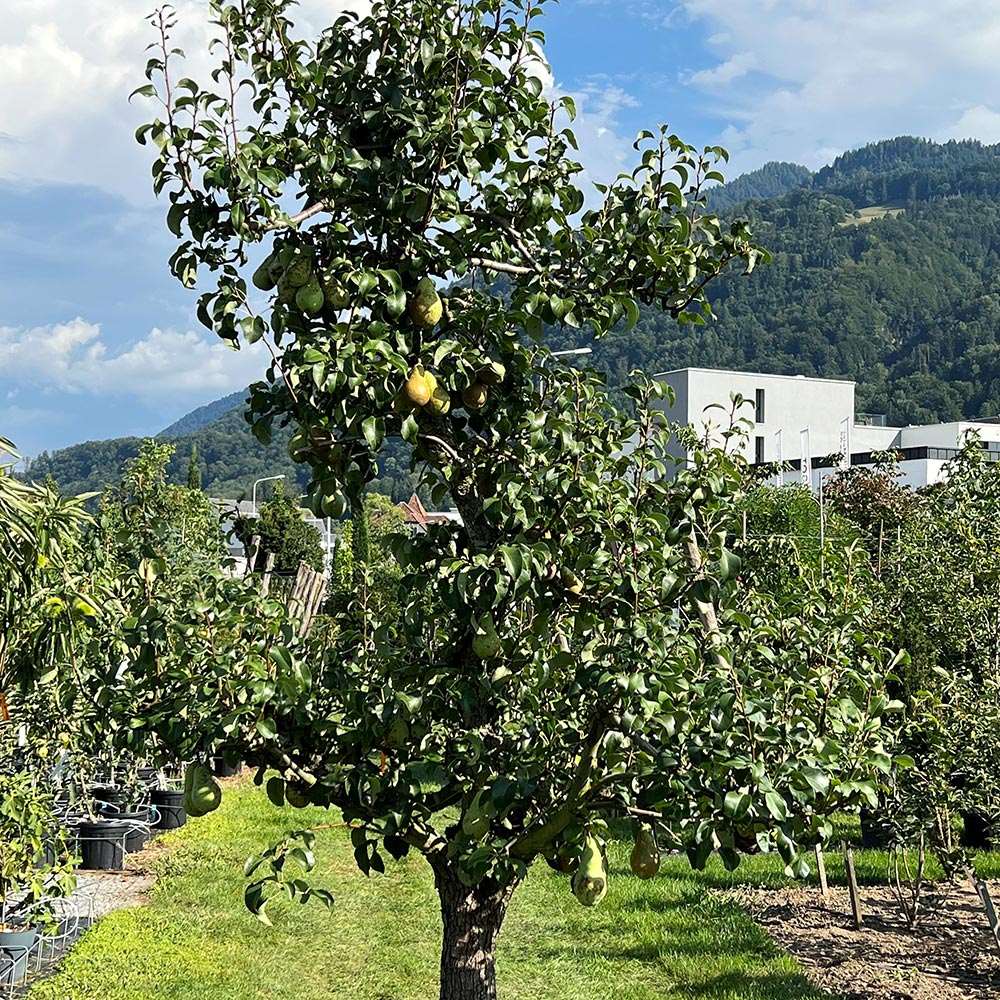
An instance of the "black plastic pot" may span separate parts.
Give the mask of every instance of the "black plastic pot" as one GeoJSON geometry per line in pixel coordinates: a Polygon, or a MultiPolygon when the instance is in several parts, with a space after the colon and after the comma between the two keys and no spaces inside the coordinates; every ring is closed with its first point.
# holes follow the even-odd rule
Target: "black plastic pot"
{"type": "Polygon", "coordinates": [[[76,829],[78,840],[78,850],[82,860],[81,867],[85,869],[119,871],[124,865],[125,840],[131,829],[130,824],[119,820],[100,819],[95,821],[86,820],[79,823],[76,829]]]}
{"type": "Polygon", "coordinates": [[[126,823],[129,829],[125,837],[125,849],[129,854],[142,850],[148,840],[149,830],[150,813],[147,808],[107,815],[108,818],[118,822],[126,823]]]}
{"type": "Polygon", "coordinates": [[[237,759],[228,758],[224,755],[212,757],[212,770],[214,775],[218,777],[229,777],[237,775],[241,773],[243,767],[242,762],[237,759]]]}
{"type": "Polygon", "coordinates": [[[185,824],[187,816],[183,806],[184,795],[182,791],[169,789],[151,789],[150,794],[150,802],[156,807],[157,819],[155,826],[160,830],[175,829],[185,824]]]}
{"type": "Polygon", "coordinates": [[[23,979],[27,972],[29,956],[38,935],[38,930],[35,926],[22,929],[0,931],[0,984],[9,986],[23,979]]]}
{"type": "Polygon", "coordinates": [[[125,790],[113,785],[92,785],[90,791],[94,798],[100,803],[106,803],[112,805],[118,805],[123,802],[125,794],[125,790]]]}
{"type": "Polygon", "coordinates": [[[961,838],[961,846],[976,849],[993,849],[996,845],[1000,830],[996,819],[975,811],[963,811],[961,815],[963,822],[963,834],[961,838]]]}

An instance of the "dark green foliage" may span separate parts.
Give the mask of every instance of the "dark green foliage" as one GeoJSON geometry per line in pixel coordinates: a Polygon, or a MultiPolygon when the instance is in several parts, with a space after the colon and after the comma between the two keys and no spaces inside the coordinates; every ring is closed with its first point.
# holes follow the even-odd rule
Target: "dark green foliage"
{"type": "Polygon", "coordinates": [[[813,176],[811,185],[814,189],[844,193],[851,197],[856,195],[868,204],[882,203],[895,197],[908,197],[908,183],[922,176],[936,178],[953,177],[971,167],[993,165],[997,159],[1000,145],[985,145],[976,140],[953,140],[943,144],[912,136],[902,136],[867,144],[862,148],[845,152],[830,165],[819,170],[813,176]]]}
{"type": "Polygon", "coordinates": [[[188,468],[188,488],[194,491],[201,491],[202,476],[197,457],[197,448],[196,444],[192,443],[190,453],[188,468]]]}
{"type": "MultiPolygon", "coordinates": [[[[176,450],[168,466],[168,478],[173,482],[188,483],[188,470],[184,457],[196,447],[204,492],[210,496],[235,500],[250,496],[254,479],[281,474],[301,492],[309,482],[309,467],[293,463],[288,455],[287,444],[292,432],[290,428],[274,428],[272,442],[265,446],[254,438],[243,416],[245,393],[237,393],[200,409],[213,411],[217,405],[237,397],[235,404],[203,426],[175,440],[176,450]]],[[[62,493],[74,494],[101,490],[120,481],[125,463],[138,455],[143,440],[136,438],[121,438],[79,444],[49,453],[44,451],[30,463],[27,475],[31,480],[40,481],[49,476],[58,483],[62,493]]],[[[409,470],[409,461],[403,450],[390,444],[380,461],[379,489],[399,501],[407,498],[416,490],[418,476],[409,470]]]]}
{"type": "Polygon", "coordinates": [[[354,564],[354,581],[356,587],[360,584],[371,563],[371,552],[368,515],[363,498],[359,498],[354,504],[351,517],[352,527],[351,541],[354,564]]]}
{"type": "Polygon", "coordinates": [[[65,494],[75,494],[95,492],[100,493],[107,487],[120,482],[125,464],[138,456],[143,440],[137,437],[126,437],[97,441],[90,441],[49,453],[44,451],[29,462],[25,478],[35,482],[41,482],[51,478],[65,494]]]}
{"type": "Polygon", "coordinates": [[[237,537],[246,545],[255,535],[260,537],[260,546],[255,565],[258,570],[263,567],[264,553],[275,554],[275,570],[282,572],[295,572],[301,562],[305,562],[314,569],[319,570],[323,567],[322,537],[316,527],[304,521],[297,497],[286,492],[284,483],[278,480],[273,485],[270,499],[260,504],[258,519],[242,518],[237,521],[234,530],[237,537]]]}
{"type": "Polygon", "coordinates": [[[174,455],[174,446],[146,440],[138,456],[126,464],[122,482],[106,491],[101,500],[100,524],[108,556],[119,565],[137,567],[145,560],[156,559],[176,570],[197,575],[200,569],[216,570],[222,555],[222,542],[219,523],[206,496],[202,492],[167,482],[167,464],[174,455]]]}
{"type": "Polygon", "coordinates": [[[395,627],[403,607],[401,587],[402,571],[391,549],[394,538],[405,530],[403,514],[388,496],[369,492],[364,499],[363,513],[358,507],[343,528],[333,557],[325,611],[333,615],[344,613],[359,596],[375,608],[375,617],[390,627],[395,627]]]}
{"type": "Polygon", "coordinates": [[[807,575],[815,582],[821,581],[827,570],[838,571],[860,533],[855,524],[830,509],[821,510],[817,497],[805,485],[789,484],[779,488],[766,484],[758,484],[748,490],[743,500],[743,519],[735,548],[742,560],[741,579],[745,586],[779,595],[799,585],[798,578],[807,575]]]}

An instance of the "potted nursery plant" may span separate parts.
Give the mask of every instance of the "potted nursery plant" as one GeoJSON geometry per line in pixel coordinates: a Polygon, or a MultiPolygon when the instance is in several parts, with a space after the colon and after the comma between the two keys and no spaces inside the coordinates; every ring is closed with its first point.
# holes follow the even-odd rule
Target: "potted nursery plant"
{"type": "Polygon", "coordinates": [[[51,901],[72,891],[75,885],[71,859],[67,856],[62,832],[57,829],[52,809],[53,796],[39,788],[37,777],[25,772],[0,775],[0,867],[0,952],[7,962],[0,962],[0,981],[15,982],[23,977],[27,968],[28,957],[41,927],[53,921],[51,901]]]}
{"type": "Polygon", "coordinates": [[[107,770],[104,764],[79,748],[74,746],[71,763],[72,781],[69,787],[73,817],[69,822],[75,835],[82,868],[93,870],[119,870],[123,868],[128,838],[135,833],[134,824],[117,812],[127,792],[116,784],[113,789],[121,794],[115,796],[116,802],[110,802],[108,795],[108,784],[93,781],[93,774],[99,769],[107,770]]]}

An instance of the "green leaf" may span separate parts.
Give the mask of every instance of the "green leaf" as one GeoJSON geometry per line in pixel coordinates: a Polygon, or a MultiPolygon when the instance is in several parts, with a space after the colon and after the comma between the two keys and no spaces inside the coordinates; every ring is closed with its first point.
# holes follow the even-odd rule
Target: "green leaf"
{"type": "Polygon", "coordinates": [[[284,781],[280,778],[276,776],[272,776],[266,781],[265,790],[268,798],[276,807],[283,807],[285,803],[284,790],[284,781]]]}
{"type": "Polygon", "coordinates": [[[769,813],[773,819],[779,822],[785,822],[788,817],[787,805],[784,798],[780,794],[772,790],[765,793],[765,803],[769,813]]]}

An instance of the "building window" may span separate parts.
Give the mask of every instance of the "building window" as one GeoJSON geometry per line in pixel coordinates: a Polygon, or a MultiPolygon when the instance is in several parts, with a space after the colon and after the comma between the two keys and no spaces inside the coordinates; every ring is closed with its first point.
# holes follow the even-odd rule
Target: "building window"
{"type": "Polygon", "coordinates": [[[765,422],[765,390],[761,388],[755,389],[755,422],[760,424],[765,422]]]}
{"type": "Polygon", "coordinates": [[[764,464],[764,446],[765,438],[762,436],[755,436],[755,464],[764,464]]]}

